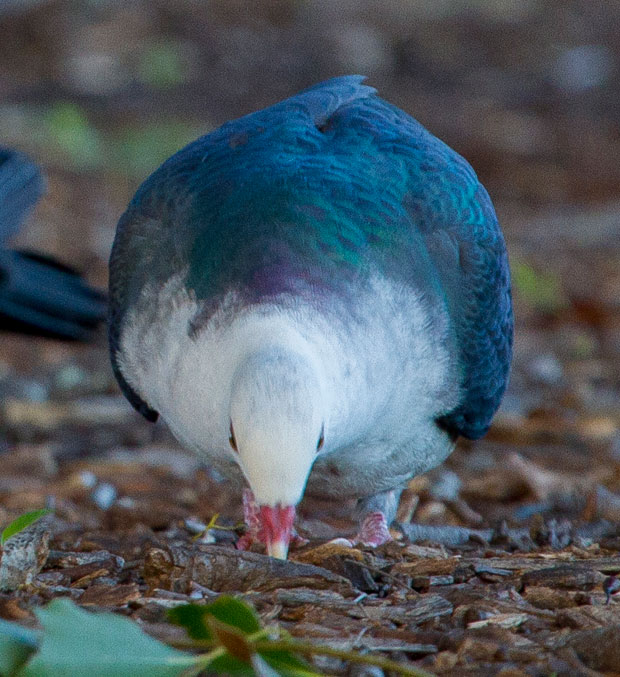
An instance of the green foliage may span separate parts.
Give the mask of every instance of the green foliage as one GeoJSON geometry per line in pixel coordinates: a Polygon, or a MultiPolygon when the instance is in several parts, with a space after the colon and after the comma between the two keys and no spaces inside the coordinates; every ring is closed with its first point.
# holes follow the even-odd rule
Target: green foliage
{"type": "Polygon", "coordinates": [[[212,603],[206,606],[194,604],[183,605],[169,611],[168,616],[172,622],[185,628],[191,638],[195,639],[214,640],[213,634],[208,627],[207,620],[211,617],[238,629],[248,635],[260,631],[261,627],[259,619],[253,609],[246,604],[236,598],[224,595],[212,603]]]}
{"type": "Polygon", "coordinates": [[[550,271],[540,272],[524,261],[517,260],[512,262],[511,271],[513,286],[517,295],[521,297],[524,301],[534,309],[546,313],[553,313],[567,306],[567,299],[562,287],[561,281],[558,275],[550,271]]]}
{"type": "Polygon", "coordinates": [[[36,632],[15,624],[0,619],[0,675],[12,675],[16,674],[19,668],[24,665],[33,652],[38,648],[39,640],[39,634],[36,632]]]}
{"type": "Polygon", "coordinates": [[[101,677],[141,677],[147,674],[151,677],[175,677],[196,664],[196,657],[173,649],[144,634],[136,624],[125,618],[109,613],[96,614],[84,611],[66,599],[56,599],[45,608],[35,612],[43,628],[39,649],[23,668],[14,674],[18,677],[63,677],[67,675],[97,675],[101,677]]]}
{"type": "Polygon", "coordinates": [[[186,629],[191,640],[187,648],[204,652],[192,654],[172,648],[146,635],[129,619],[110,613],[93,613],[82,610],[68,599],[56,599],[45,608],[35,612],[43,629],[39,632],[25,629],[16,624],[0,621],[0,674],[4,677],[56,677],[96,675],[100,677],[194,677],[204,670],[214,674],[224,674],[241,677],[266,676],[299,677],[321,677],[297,655],[327,655],[347,661],[375,665],[398,674],[422,677],[429,673],[400,665],[387,659],[306,643],[289,638],[277,628],[262,628],[258,616],[252,608],[238,599],[223,595],[209,605],[183,605],[169,612],[170,620],[186,629]]]}
{"type": "Polygon", "coordinates": [[[49,110],[45,118],[45,127],[53,142],[66,157],[76,169],[93,169],[100,166],[103,152],[103,141],[98,130],[91,125],[84,110],[75,104],[68,102],[57,102],[49,110]]]}
{"type": "Polygon", "coordinates": [[[113,159],[112,165],[138,179],[143,179],[168,157],[206,131],[188,123],[171,119],[155,123],[147,123],[139,126],[126,128],[116,140],[111,141],[110,148],[113,159]]]}
{"type": "MultiPolygon", "coordinates": [[[[136,180],[142,181],[166,159],[189,143],[210,130],[207,125],[173,115],[163,116],[155,111],[153,120],[135,120],[129,117],[122,123],[111,124],[100,116],[90,115],[88,109],[69,101],[58,101],[38,109],[27,105],[17,109],[16,118],[20,127],[19,137],[28,138],[30,148],[42,157],[51,165],[59,165],[71,171],[104,171],[117,172],[136,180]]],[[[14,129],[15,123],[8,115],[5,119],[0,116],[0,138],[17,143],[14,129]]]]}
{"type": "Polygon", "coordinates": [[[51,510],[47,509],[38,509],[21,515],[7,526],[2,532],[0,536],[0,545],[4,545],[7,540],[20,532],[47,514],[51,513],[51,510]]]}
{"type": "Polygon", "coordinates": [[[186,79],[186,68],[181,55],[181,45],[172,41],[162,41],[148,45],[142,54],[138,69],[138,76],[141,81],[153,88],[163,90],[183,83],[186,79]]]}
{"type": "Polygon", "coordinates": [[[236,598],[224,595],[207,606],[192,604],[184,605],[171,610],[168,615],[172,622],[185,628],[191,638],[213,643],[216,647],[211,661],[202,664],[218,674],[243,675],[251,676],[256,674],[256,663],[265,664],[276,671],[280,675],[317,675],[307,665],[296,657],[291,651],[275,649],[257,649],[256,642],[267,637],[267,631],[261,629],[259,618],[251,607],[236,598]],[[218,655],[222,647],[226,650],[223,655],[218,655]]]}

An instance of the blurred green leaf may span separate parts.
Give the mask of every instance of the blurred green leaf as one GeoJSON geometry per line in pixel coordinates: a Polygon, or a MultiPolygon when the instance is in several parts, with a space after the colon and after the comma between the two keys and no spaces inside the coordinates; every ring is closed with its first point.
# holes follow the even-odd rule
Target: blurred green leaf
{"type": "Polygon", "coordinates": [[[76,168],[83,169],[92,169],[100,167],[103,163],[103,142],[99,131],[91,125],[85,112],[78,105],[68,102],[56,102],[49,110],[45,117],[44,122],[47,128],[48,134],[59,148],[76,168]]]}
{"type": "Polygon", "coordinates": [[[551,271],[540,272],[528,263],[518,260],[512,262],[511,269],[513,287],[516,293],[531,307],[541,312],[552,313],[566,307],[568,302],[559,277],[555,272],[551,271]]]}
{"type": "Polygon", "coordinates": [[[307,663],[298,658],[290,651],[286,651],[279,649],[272,650],[262,650],[259,652],[261,656],[269,666],[276,670],[279,674],[292,677],[309,677],[319,674],[310,668],[307,663]]]}
{"type": "Polygon", "coordinates": [[[172,41],[149,44],[142,54],[138,68],[138,76],[141,81],[155,89],[166,89],[182,83],[186,80],[186,68],[181,53],[181,44],[172,41]]]}
{"type": "Polygon", "coordinates": [[[52,512],[50,509],[40,509],[39,510],[31,511],[21,515],[8,525],[2,532],[0,536],[0,545],[4,545],[7,540],[18,533],[22,531],[42,517],[52,512]]]}
{"type": "Polygon", "coordinates": [[[9,676],[14,675],[17,670],[23,665],[37,648],[39,643],[39,634],[35,631],[25,628],[15,623],[8,622],[0,619],[0,674],[9,676]]]}
{"type": "Polygon", "coordinates": [[[111,613],[92,613],[84,611],[67,599],[56,599],[50,603],[46,609],[40,609],[35,612],[43,627],[43,631],[40,649],[19,673],[20,677],[66,677],[70,675],[96,675],[100,677],[176,677],[197,664],[197,658],[169,647],[144,634],[137,625],[131,621],[111,613]]]}
{"type": "Polygon", "coordinates": [[[245,634],[252,634],[258,632],[261,628],[260,622],[255,612],[250,606],[238,599],[227,595],[223,595],[210,604],[206,605],[189,604],[176,607],[168,612],[168,617],[170,621],[185,628],[192,639],[214,640],[215,636],[208,626],[208,617],[212,616],[222,623],[241,630],[245,634]]]}
{"type": "Polygon", "coordinates": [[[246,634],[252,634],[257,632],[262,628],[258,617],[253,608],[239,599],[226,595],[222,595],[212,603],[204,607],[207,613],[223,623],[234,627],[246,634]]]}
{"type": "Polygon", "coordinates": [[[205,613],[206,606],[194,604],[184,604],[169,610],[167,614],[168,618],[171,622],[184,628],[192,639],[214,641],[213,635],[205,621],[206,611],[205,613]]]}
{"type": "Polygon", "coordinates": [[[194,125],[180,121],[171,120],[155,123],[150,123],[137,127],[126,128],[122,133],[111,145],[111,149],[114,155],[116,168],[121,167],[124,173],[128,173],[137,179],[143,179],[154,170],[171,155],[205,132],[194,125]]]}
{"type": "Polygon", "coordinates": [[[249,665],[254,651],[244,632],[226,623],[219,621],[214,616],[207,615],[207,621],[209,628],[217,640],[219,644],[226,648],[230,655],[249,665]]]}
{"type": "MultiPolygon", "coordinates": [[[[296,657],[293,652],[279,648],[263,648],[258,652],[260,660],[254,648],[254,642],[258,633],[264,638],[265,633],[260,633],[261,627],[260,620],[251,606],[234,597],[223,595],[209,605],[188,604],[177,607],[168,612],[168,618],[172,622],[185,628],[192,639],[211,641],[227,650],[226,654],[217,658],[209,663],[209,670],[217,674],[225,674],[247,676],[274,671],[279,675],[290,677],[296,677],[316,675],[305,662],[296,657]]],[[[263,639],[263,643],[270,641],[263,639]]]]}
{"type": "MultiPolygon", "coordinates": [[[[221,646],[225,646],[221,641],[221,632],[216,634],[208,619],[214,619],[225,627],[238,628],[243,633],[247,632],[251,633],[260,630],[260,624],[254,611],[246,604],[232,597],[224,595],[209,605],[202,605],[190,604],[177,607],[168,611],[168,619],[172,622],[185,628],[192,639],[212,641],[221,646]]],[[[215,658],[209,665],[209,670],[216,674],[227,674],[242,677],[254,675],[254,671],[247,661],[242,660],[228,651],[225,655],[215,658]]]]}

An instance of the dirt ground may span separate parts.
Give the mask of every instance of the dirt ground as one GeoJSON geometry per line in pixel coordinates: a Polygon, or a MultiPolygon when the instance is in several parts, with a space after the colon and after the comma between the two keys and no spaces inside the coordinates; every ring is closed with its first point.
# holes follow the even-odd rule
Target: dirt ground
{"type": "MultiPolygon", "coordinates": [[[[439,675],[620,675],[620,552],[620,86],[620,5],[592,1],[462,2],[257,2],[249,12],[241,2],[145,2],[41,2],[0,16],[0,143],[28,150],[48,174],[48,194],[20,237],[21,244],[51,252],[87,271],[92,283],[106,285],[105,263],[116,221],[136,186],[164,157],[198,133],[328,76],[344,72],[365,72],[383,95],[407,110],[471,160],[494,200],[506,236],[512,264],[517,325],[513,371],[507,394],[488,437],[474,444],[462,443],[443,466],[413,481],[401,504],[393,542],[374,551],[323,545],[332,538],[354,533],[351,505],[301,504],[299,531],[310,543],[293,551],[287,565],[233,549],[239,529],[211,529],[206,537],[195,538],[217,513],[219,526],[235,527],[241,518],[240,499],[172,439],[165,427],[140,420],[119,393],[109,367],[103,330],[95,345],[72,345],[8,335],[0,335],[0,527],[26,511],[50,505],[55,513],[29,532],[26,554],[3,552],[0,585],[27,576],[29,585],[0,593],[0,617],[32,625],[32,608],[64,595],[89,608],[107,608],[133,618],[155,637],[174,642],[179,630],[165,622],[166,610],[182,602],[209,599],[221,591],[240,593],[266,620],[278,622],[294,636],[341,647],[377,652],[439,675]]],[[[316,665],[328,674],[367,674],[333,659],[321,659],[316,665]]]]}

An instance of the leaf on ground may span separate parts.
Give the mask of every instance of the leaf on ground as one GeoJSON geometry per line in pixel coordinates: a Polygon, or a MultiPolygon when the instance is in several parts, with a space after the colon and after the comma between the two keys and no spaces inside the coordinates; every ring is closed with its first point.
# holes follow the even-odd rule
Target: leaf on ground
{"type": "Polygon", "coordinates": [[[253,608],[239,599],[226,595],[222,595],[212,603],[205,607],[206,612],[221,622],[232,626],[247,634],[252,634],[257,632],[262,628],[258,617],[253,608]]]}
{"type": "Polygon", "coordinates": [[[56,599],[45,608],[35,612],[44,629],[40,649],[19,673],[19,677],[65,677],[69,675],[96,675],[100,677],[141,677],[147,674],[151,677],[176,677],[196,665],[196,657],[178,651],[163,644],[143,633],[137,625],[129,620],[110,613],[96,614],[84,611],[66,599],[56,599]]]}
{"type": "Polygon", "coordinates": [[[205,640],[213,640],[214,636],[208,626],[207,620],[209,616],[216,618],[220,622],[238,629],[247,634],[253,634],[261,629],[260,622],[255,612],[250,606],[238,599],[227,595],[222,595],[211,604],[205,605],[188,604],[177,607],[168,612],[168,617],[170,621],[185,628],[191,638],[205,640]]]}
{"type": "Polygon", "coordinates": [[[52,512],[50,509],[39,509],[22,514],[5,528],[0,536],[0,545],[4,545],[8,539],[22,531],[42,517],[52,512]]]}
{"type": "Polygon", "coordinates": [[[34,651],[38,648],[39,642],[39,635],[36,631],[25,628],[15,623],[8,622],[0,619],[0,675],[10,676],[15,674],[18,669],[25,663],[34,651]]]}
{"type": "Polygon", "coordinates": [[[170,621],[185,628],[192,639],[213,641],[227,649],[227,654],[218,658],[208,666],[215,673],[243,676],[255,675],[261,672],[266,674],[270,670],[275,670],[278,675],[290,676],[315,675],[305,662],[296,657],[292,652],[279,649],[262,649],[256,654],[248,636],[259,632],[261,628],[260,620],[251,606],[236,598],[227,595],[223,595],[209,605],[187,604],[172,609],[167,613],[170,621]]]}
{"type": "Polygon", "coordinates": [[[206,613],[206,607],[201,605],[193,604],[184,604],[168,611],[168,618],[171,622],[184,628],[192,639],[214,641],[213,634],[208,627],[205,621],[206,613]]]}

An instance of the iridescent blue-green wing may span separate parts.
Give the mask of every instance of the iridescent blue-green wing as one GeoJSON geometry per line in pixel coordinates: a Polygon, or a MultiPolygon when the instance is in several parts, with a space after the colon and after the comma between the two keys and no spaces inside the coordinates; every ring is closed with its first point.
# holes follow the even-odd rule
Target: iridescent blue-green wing
{"type": "Polygon", "coordinates": [[[426,154],[426,164],[415,166],[405,200],[412,218],[412,224],[423,232],[428,252],[437,270],[450,314],[459,360],[461,398],[458,406],[441,417],[439,423],[454,433],[475,440],[485,434],[500,403],[507,384],[512,351],[513,321],[508,260],[503,237],[489,196],[466,161],[434,137],[429,137],[426,154]],[[418,186],[426,184],[421,194],[418,186]]]}
{"type": "Polygon", "coordinates": [[[489,196],[466,161],[404,112],[376,97],[368,97],[340,111],[338,125],[346,118],[348,127],[373,137],[373,146],[365,152],[374,154],[374,166],[386,177],[370,186],[368,198],[392,202],[393,210],[404,209],[403,221],[409,229],[412,278],[417,286],[439,284],[446,301],[458,356],[460,401],[457,407],[443,415],[439,422],[452,432],[473,439],[485,434],[502,398],[507,383],[512,347],[513,322],[508,261],[503,238],[489,196]],[[420,234],[432,266],[419,250],[420,234]],[[420,266],[424,275],[415,275],[420,266]]]}
{"type": "Polygon", "coordinates": [[[503,239],[486,191],[480,186],[476,194],[477,205],[482,207],[483,222],[476,226],[472,224],[460,228],[440,229],[429,234],[426,239],[429,251],[440,273],[454,325],[459,356],[461,400],[458,406],[441,417],[440,423],[453,432],[471,439],[477,439],[485,434],[500,403],[507,384],[512,351],[513,321],[508,260],[503,239]]]}

